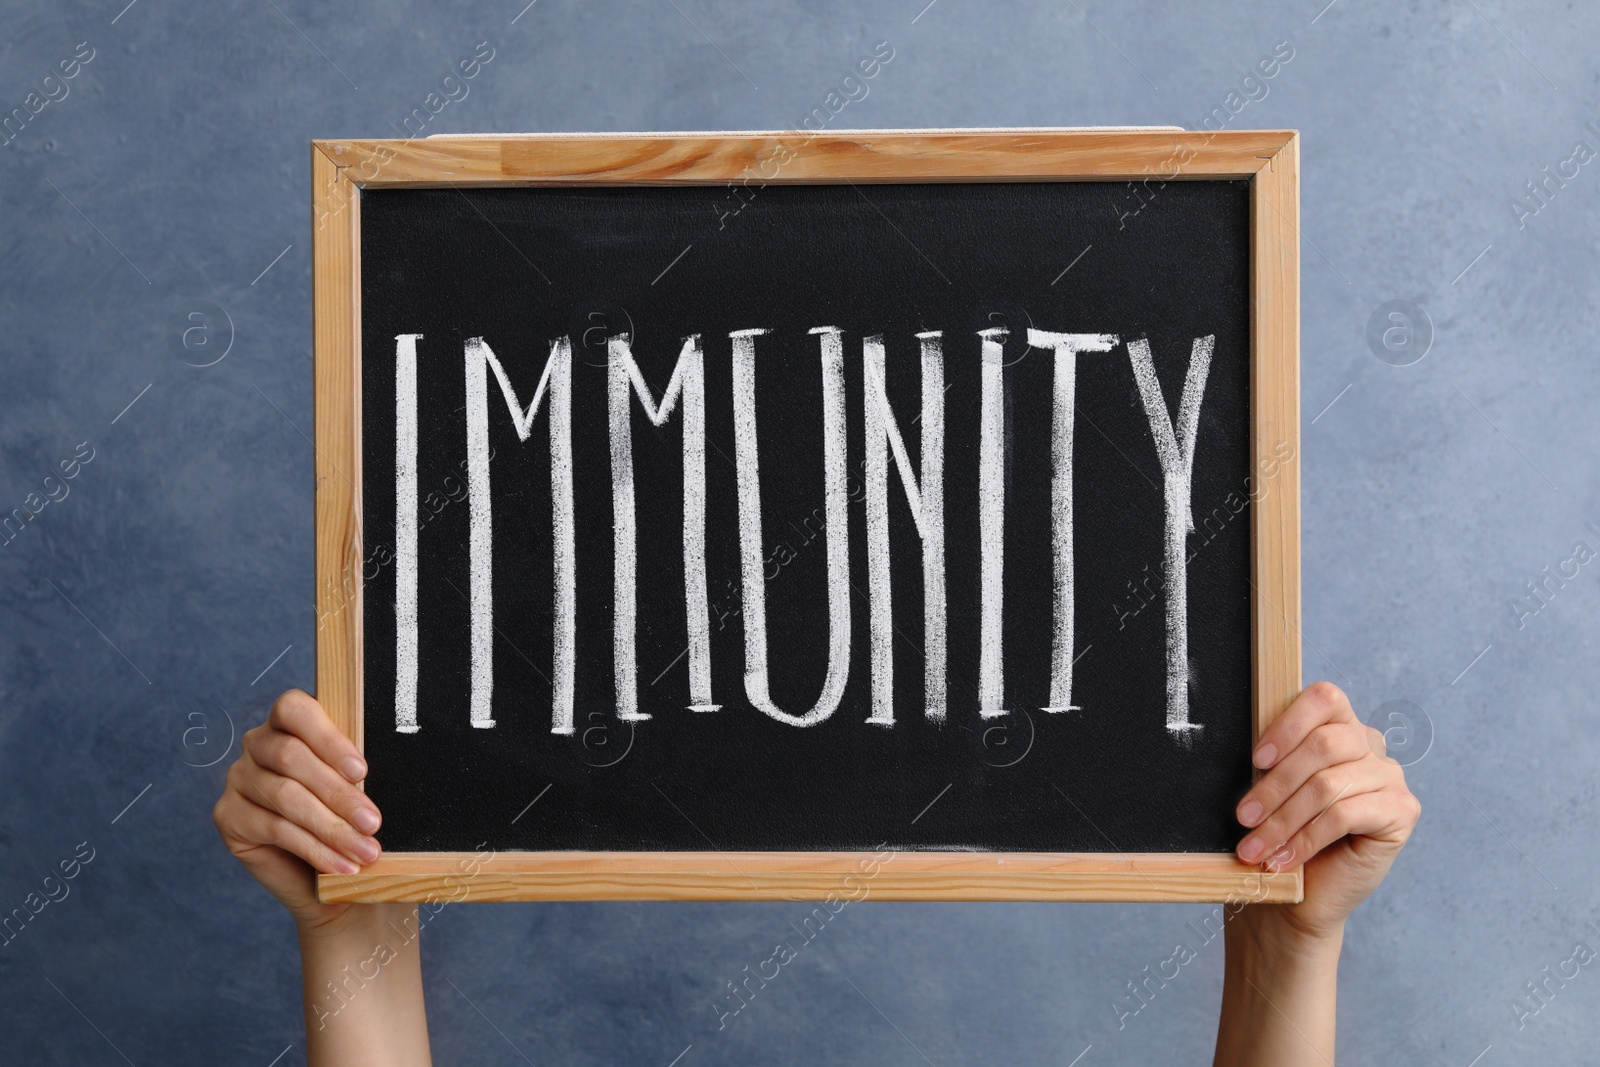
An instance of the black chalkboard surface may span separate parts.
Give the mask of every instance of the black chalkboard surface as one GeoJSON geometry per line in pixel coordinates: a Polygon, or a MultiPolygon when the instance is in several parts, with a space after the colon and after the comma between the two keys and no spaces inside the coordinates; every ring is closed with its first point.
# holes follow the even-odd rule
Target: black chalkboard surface
{"type": "Polygon", "coordinates": [[[1232,808],[1253,779],[1252,500],[1268,466],[1252,420],[1252,180],[1238,177],[1158,182],[1067,180],[788,184],[367,187],[359,191],[359,445],[364,582],[361,612],[362,740],[386,852],[730,852],[1228,853],[1241,835],[1232,808]]]}

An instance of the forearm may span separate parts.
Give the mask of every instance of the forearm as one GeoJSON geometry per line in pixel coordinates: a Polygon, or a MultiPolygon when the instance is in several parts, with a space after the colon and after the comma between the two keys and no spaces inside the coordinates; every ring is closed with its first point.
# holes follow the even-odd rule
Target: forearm
{"type": "Polygon", "coordinates": [[[1272,905],[1251,905],[1227,924],[1224,990],[1214,1064],[1218,1067],[1292,1067],[1300,1064],[1329,1067],[1334,1063],[1338,958],[1342,944],[1343,931],[1317,938],[1294,930],[1272,905]]]}
{"type": "Polygon", "coordinates": [[[299,931],[309,1067],[427,1067],[431,1064],[414,905],[361,905],[320,929],[299,931]]]}

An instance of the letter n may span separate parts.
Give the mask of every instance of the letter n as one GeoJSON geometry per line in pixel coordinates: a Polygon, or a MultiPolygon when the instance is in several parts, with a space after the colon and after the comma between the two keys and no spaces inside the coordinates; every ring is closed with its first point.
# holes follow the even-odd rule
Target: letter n
{"type": "Polygon", "coordinates": [[[925,716],[931,722],[943,722],[946,715],[946,604],[943,487],[944,445],[944,380],[941,332],[918,333],[921,345],[920,479],[912,473],[910,460],[887,398],[885,349],[882,335],[867,337],[863,344],[867,535],[870,621],[872,710],[868,723],[893,726],[893,633],[888,522],[888,464],[891,451],[922,543],[924,596],[924,662],[925,716]]]}

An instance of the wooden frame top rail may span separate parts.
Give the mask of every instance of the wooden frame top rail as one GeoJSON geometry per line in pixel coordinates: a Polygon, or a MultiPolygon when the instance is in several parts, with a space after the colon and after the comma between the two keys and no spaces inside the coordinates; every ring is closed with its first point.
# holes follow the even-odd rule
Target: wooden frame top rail
{"type": "Polygon", "coordinates": [[[1295,131],[1051,130],[957,132],[931,131],[859,131],[816,134],[806,131],[698,134],[597,134],[445,137],[409,140],[322,140],[313,145],[358,186],[374,188],[435,187],[466,184],[717,184],[734,181],[792,184],[976,181],[1092,180],[1250,178],[1296,140],[1295,131]]]}

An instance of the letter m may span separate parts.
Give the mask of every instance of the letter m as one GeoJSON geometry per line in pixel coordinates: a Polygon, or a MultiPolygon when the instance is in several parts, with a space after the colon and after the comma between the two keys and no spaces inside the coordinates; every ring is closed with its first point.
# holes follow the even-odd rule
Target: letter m
{"type": "Polygon", "coordinates": [[[520,442],[528,439],[541,402],[548,394],[554,587],[553,734],[574,733],[575,653],[575,535],[571,417],[571,339],[564,336],[551,342],[549,355],[531,401],[523,408],[501,361],[480,336],[465,343],[467,462],[469,513],[469,587],[471,655],[470,717],[473,727],[494,727],[491,702],[493,682],[492,553],[493,536],[490,488],[487,369],[494,372],[520,442]]]}
{"type": "Polygon", "coordinates": [[[613,630],[615,697],[619,719],[642,720],[650,717],[638,711],[636,628],[637,546],[630,391],[637,396],[651,425],[663,427],[682,398],[683,527],[684,575],[688,640],[689,710],[707,712],[719,709],[712,699],[709,613],[706,574],[705,408],[703,354],[699,334],[685,338],[676,364],[660,401],[656,402],[632,353],[629,334],[618,334],[608,339],[608,401],[614,532],[614,599],[613,630]]]}

